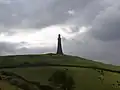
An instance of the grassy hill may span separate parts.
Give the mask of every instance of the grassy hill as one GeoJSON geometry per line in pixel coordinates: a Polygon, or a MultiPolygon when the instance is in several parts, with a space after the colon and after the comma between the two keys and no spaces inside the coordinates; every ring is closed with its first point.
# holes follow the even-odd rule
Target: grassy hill
{"type": "Polygon", "coordinates": [[[27,63],[35,63],[44,62],[54,64],[67,64],[78,65],[93,66],[105,67],[108,68],[106,67],[110,68],[112,66],[116,69],[115,67],[118,67],[116,66],[106,64],[99,62],[97,62],[83,58],[75,56],[63,55],[63,56],[50,53],[49,54],[31,55],[23,55],[7,56],[0,56],[0,64],[1,66],[8,65],[13,65],[27,63]]]}
{"type": "MultiPolygon", "coordinates": [[[[28,68],[23,68],[5,69],[1,69],[0,71],[2,70],[6,71],[13,72],[23,77],[28,80],[32,81],[36,81],[41,83],[42,84],[49,84],[49,82],[48,80],[53,73],[58,70],[62,70],[65,68],[69,69],[68,70],[68,74],[72,76],[75,82],[75,87],[77,87],[73,90],[120,90],[119,83],[120,79],[120,75],[119,73],[115,73],[106,71],[103,71],[104,75],[101,75],[101,73],[93,69],[82,68],[70,67],[30,67],[28,68]],[[101,79],[98,78],[102,76],[103,80],[102,82],[101,79]],[[117,82],[118,80],[118,84],[117,82]]],[[[54,64],[61,64],[74,65],[91,66],[95,66],[97,67],[110,69],[115,70],[120,70],[120,68],[119,66],[115,66],[101,63],[102,62],[97,62],[74,56],[65,55],[63,56],[58,55],[54,54],[41,54],[39,55],[26,55],[8,56],[1,56],[0,59],[0,66],[14,65],[18,64],[29,63],[29,64],[33,63],[37,63],[44,62],[54,64]]],[[[7,88],[3,89],[6,90],[15,90],[17,89],[13,87],[13,85],[12,84],[11,89],[9,85],[9,89],[7,88]]],[[[3,83],[3,81],[0,81],[0,83],[7,85],[6,83],[3,83]]]]}

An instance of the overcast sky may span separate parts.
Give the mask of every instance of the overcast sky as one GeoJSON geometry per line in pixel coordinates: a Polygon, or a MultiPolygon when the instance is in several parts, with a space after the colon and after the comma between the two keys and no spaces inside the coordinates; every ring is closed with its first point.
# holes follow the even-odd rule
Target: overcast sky
{"type": "Polygon", "coordinates": [[[45,53],[52,52],[56,52],[57,36],[60,33],[62,36],[63,50],[65,54],[69,54],[84,57],[90,59],[96,60],[101,62],[120,65],[120,0],[0,0],[0,55],[27,54],[45,53]]]}

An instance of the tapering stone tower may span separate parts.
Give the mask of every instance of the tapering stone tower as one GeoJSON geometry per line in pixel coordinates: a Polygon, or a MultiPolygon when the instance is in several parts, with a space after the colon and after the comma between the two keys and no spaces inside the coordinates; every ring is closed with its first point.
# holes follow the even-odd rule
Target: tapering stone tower
{"type": "Polygon", "coordinates": [[[63,55],[62,47],[61,42],[61,38],[59,33],[58,38],[58,43],[57,50],[57,54],[59,54],[63,55]]]}

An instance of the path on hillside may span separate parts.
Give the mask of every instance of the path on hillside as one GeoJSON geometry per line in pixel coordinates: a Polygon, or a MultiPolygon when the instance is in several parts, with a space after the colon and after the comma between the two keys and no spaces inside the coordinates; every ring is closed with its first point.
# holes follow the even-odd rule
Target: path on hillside
{"type": "Polygon", "coordinates": [[[117,73],[120,73],[120,70],[114,70],[106,68],[103,68],[95,66],[88,66],[74,65],[69,65],[59,64],[55,64],[41,63],[36,63],[34,64],[22,64],[18,65],[6,66],[1,66],[0,69],[7,69],[18,68],[22,68],[35,67],[50,67],[48,66],[55,67],[69,67],[82,68],[87,68],[97,70],[97,69],[101,70],[106,71],[117,73]]]}

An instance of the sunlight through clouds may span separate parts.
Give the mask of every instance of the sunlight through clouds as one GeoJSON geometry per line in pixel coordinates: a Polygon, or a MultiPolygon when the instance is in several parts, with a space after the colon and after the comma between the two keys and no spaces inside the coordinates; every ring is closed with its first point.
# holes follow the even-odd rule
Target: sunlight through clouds
{"type": "Polygon", "coordinates": [[[54,47],[56,44],[57,38],[59,33],[60,35],[61,33],[61,36],[66,38],[68,40],[75,37],[77,34],[81,33],[85,32],[86,28],[85,27],[81,27],[79,31],[79,33],[78,32],[76,33],[68,33],[73,31],[67,26],[62,26],[62,25],[60,26],[52,26],[45,28],[44,28],[40,30],[35,30],[37,29],[33,30],[34,29],[26,30],[26,31],[22,29],[23,30],[17,29],[12,29],[12,31],[17,31],[14,35],[10,36],[7,35],[7,33],[1,33],[0,35],[0,39],[1,43],[2,41],[6,42],[4,41],[9,42],[16,43],[27,42],[23,44],[18,48],[25,47],[29,48],[34,47],[54,47]],[[63,27],[67,29],[61,29],[61,27],[63,28],[63,27]]]}

